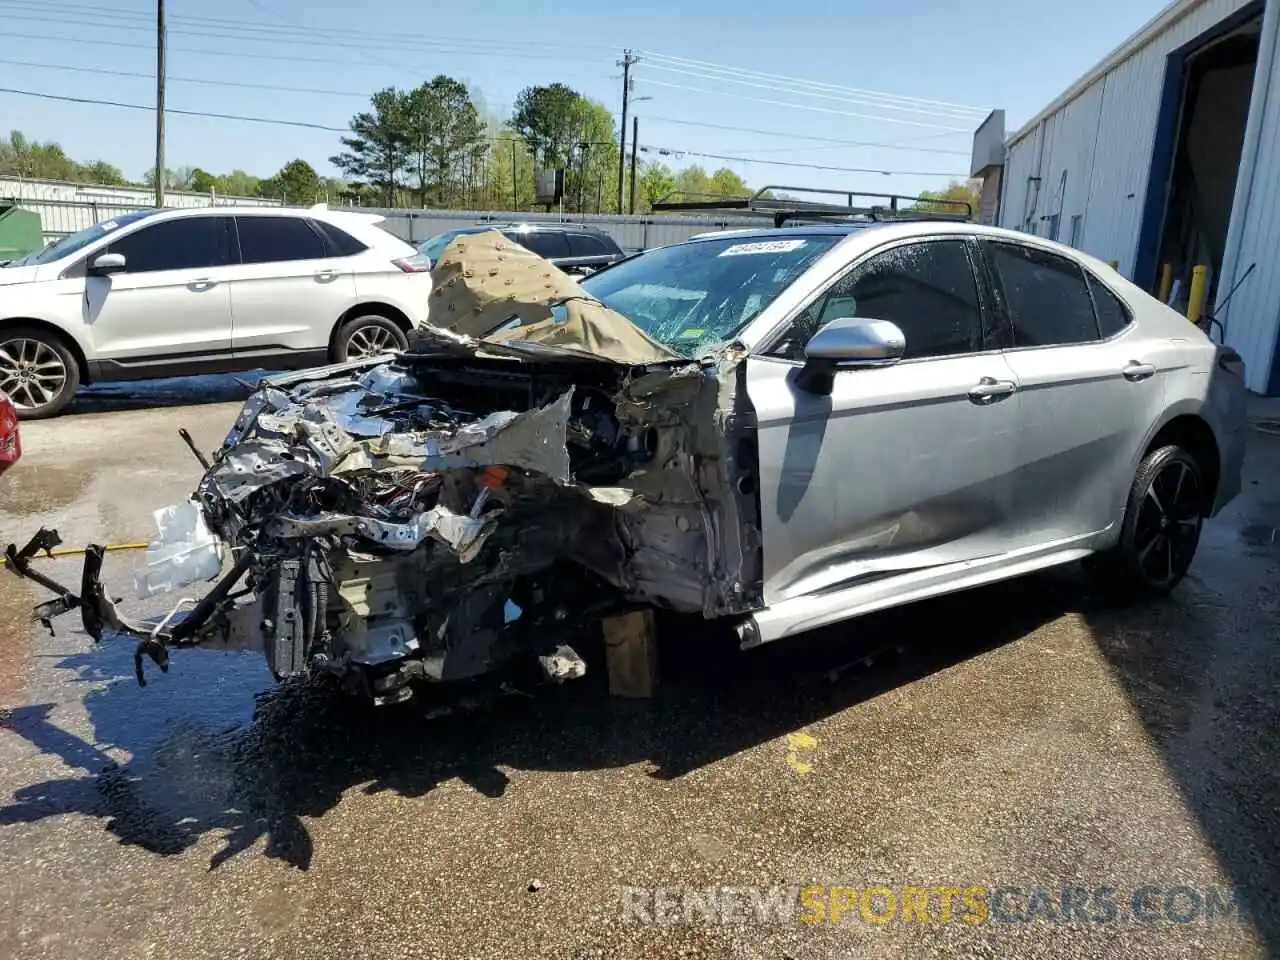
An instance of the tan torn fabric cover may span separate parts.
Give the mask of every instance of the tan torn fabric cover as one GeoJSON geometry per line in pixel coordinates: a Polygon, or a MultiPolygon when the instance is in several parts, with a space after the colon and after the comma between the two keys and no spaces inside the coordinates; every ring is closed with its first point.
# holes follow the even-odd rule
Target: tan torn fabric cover
{"type": "Polygon", "coordinates": [[[459,236],[448,244],[432,270],[434,285],[430,306],[430,323],[474,338],[517,315],[526,325],[489,338],[494,341],[519,340],[579,350],[620,363],[641,364],[679,360],[683,357],[658,343],[623,316],[594,300],[572,279],[548,261],[506,239],[498,230],[459,236]],[[551,306],[564,302],[568,320],[560,324],[554,321],[551,306]]]}

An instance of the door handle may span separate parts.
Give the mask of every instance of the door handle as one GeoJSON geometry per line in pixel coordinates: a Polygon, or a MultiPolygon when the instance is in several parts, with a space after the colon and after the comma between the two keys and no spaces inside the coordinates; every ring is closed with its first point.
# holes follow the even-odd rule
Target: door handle
{"type": "Polygon", "coordinates": [[[968,391],[968,398],[975,404],[983,405],[997,402],[1013,394],[1016,389],[1016,385],[1013,381],[1000,380],[990,377],[984,377],[968,391]]]}
{"type": "Polygon", "coordinates": [[[1156,370],[1155,366],[1151,364],[1140,363],[1136,361],[1131,361],[1129,365],[1124,368],[1122,372],[1123,376],[1128,380],[1132,382],[1138,382],[1149,378],[1155,374],[1156,370]]]}
{"type": "Polygon", "coordinates": [[[336,271],[329,269],[325,269],[316,272],[314,275],[317,280],[324,281],[330,281],[336,278],[337,274],[336,271]]]}
{"type": "Polygon", "coordinates": [[[198,278],[188,282],[187,286],[193,291],[200,292],[210,289],[216,285],[216,281],[208,278],[198,278]]]}

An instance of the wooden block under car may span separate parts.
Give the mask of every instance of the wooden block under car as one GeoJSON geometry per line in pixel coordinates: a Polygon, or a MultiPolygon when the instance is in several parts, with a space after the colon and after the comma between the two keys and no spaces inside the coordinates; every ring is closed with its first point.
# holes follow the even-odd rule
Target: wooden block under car
{"type": "Polygon", "coordinates": [[[645,609],[603,619],[602,625],[606,654],[610,694],[615,696],[635,698],[648,698],[653,696],[657,681],[657,642],[653,610],[645,609]]]}

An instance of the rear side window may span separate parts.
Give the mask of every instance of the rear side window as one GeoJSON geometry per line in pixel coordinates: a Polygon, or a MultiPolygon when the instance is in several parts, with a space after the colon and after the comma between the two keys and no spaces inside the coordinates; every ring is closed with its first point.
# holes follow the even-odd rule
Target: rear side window
{"type": "Polygon", "coordinates": [[[599,235],[585,234],[569,234],[568,239],[571,256],[603,256],[614,255],[619,251],[613,245],[599,235]]]}
{"type": "Polygon", "coordinates": [[[329,255],[324,239],[303,218],[270,216],[245,216],[236,218],[242,262],[246,264],[322,259],[329,255]]]}
{"type": "Polygon", "coordinates": [[[570,255],[569,245],[564,234],[557,231],[531,231],[523,233],[513,233],[508,235],[512,241],[540,256],[547,259],[566,257],[570,255]]]}
{"type": "Polygon", "coordinates": [[[199,269],[225,265],[230,262],[229,216],[190,216],[145,226],[112,242],[104,252],[123,254],[126,261],[126,273],[139,273],[187,269],[199,269]]]}
{"type": "Polygon", "coordinates": [[[1047,252],[1013,244],[991,243],[989,249],[1013,329],[1015,347],[1047,346],[1091,342],[1099,340],[1099,326],[1094,315],[1093,303],[1082,269],[1073,261],[1047,252]]]}
{"type": "Polygon", "coordinates": [[[1126,306],[1107,286],[1086,271],[1087,283],[1092,294],[1099,332],[1103,339],[1113,336],[1128,326],[1132,319],[1126,306]]]}
{"type": "Polygon", "coordinates": [[[340,256],[351,256],[365,251],[368,247],[350,234],[334,225],[320,220],[308,220],[312,228],[320,232],[329,242],[331,249],[331,255],[340,256]]]}
{"type": "Polygon", "coordinates": [[[906,343],[904,359],[940,357],[970,353],[981,349],[982,327],[976,284],[964,240],[939,240],[900,246],[876,255],[854,268],[833,286],[828,293],[804,310],[770,355],[801,361],[807,341],[828,322],[842,318],[867,318],[891,321],[903,331],[906,343]]]}

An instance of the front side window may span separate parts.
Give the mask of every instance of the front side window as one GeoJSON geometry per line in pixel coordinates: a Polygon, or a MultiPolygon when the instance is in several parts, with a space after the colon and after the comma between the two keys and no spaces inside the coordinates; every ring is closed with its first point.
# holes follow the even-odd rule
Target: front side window
{"type": "Polygon", "coordinates": [[[230,263],[228,230],[230,218],[221,216],[191,216],[166,221],[147,226],[111,242],[101,253],[116,253],[124,256],[126,264],[125,271],[130,274],[187,269],[204,269],[230,263]]]}
{"type": "Polygon", "coordinates": [[[21,266],[45,264],[67,257],[119,229],[164,211],[148,209],[112,218],[58,240],[37,251],[11,262],[8,266],[21,266]]]}
{"type": "Polygon", "coordinates": [[[842,318],[864,318],[891,321],[903,331],[906,345],[904,360],[966,354],[981,349],[982,325],[976,284],[964,240],[938,240],[900,246],[875,255],[854,268],[801,313],[768,355],[802,361],[807,341],[828,322],[842,318]]]}
{"type": "Polygon", "coordinates": [[[260,216],[236,217],[242,263],[249,264],[324,259],[329,255],[325,242],[305,219],[294,217],[260,216]]]}
{"type": "Polygon", "coordinates": [[[1094,315],[1093,304],[1081,267],[1071,260],[1048,252],[1014,244],[992,243],[988,246],[1012,327],[1015,347],[1062,345],[1091,342],[1099,340],[1099,328],[1094,315]]]}

